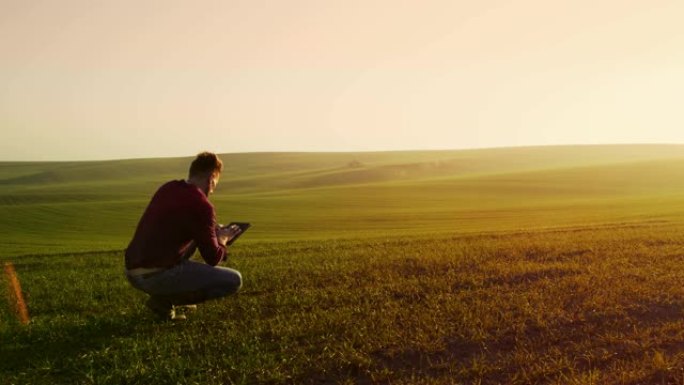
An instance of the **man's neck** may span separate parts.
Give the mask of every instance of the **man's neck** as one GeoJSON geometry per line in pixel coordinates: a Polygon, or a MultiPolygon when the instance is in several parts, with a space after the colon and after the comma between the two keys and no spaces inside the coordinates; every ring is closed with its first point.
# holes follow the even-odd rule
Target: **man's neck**
{"type": "Polygon", "coordinates": [[[201,191],[203,192],[205,196],[208,196],[208,194],[203,187],[204,183],[196,178],[189,178],[185,180],[185,182],[196,187],[201,191]]]}

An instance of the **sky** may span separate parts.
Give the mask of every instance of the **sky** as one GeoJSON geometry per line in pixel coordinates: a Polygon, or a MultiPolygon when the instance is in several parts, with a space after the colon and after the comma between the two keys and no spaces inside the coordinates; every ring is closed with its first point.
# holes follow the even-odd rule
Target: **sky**
{"type": "Polygon", "coordinates": [[[429,0],[251,0],[241,1],[115,0],[0,0],[0,160],[85,160],[187,156],[206,150],[221,153],[271,151],[375,151],[421,149],[456,149],[537,145],[639,143],[684,143],[684,34],[682,1],[584,0],[449,1],[429,0]]]}

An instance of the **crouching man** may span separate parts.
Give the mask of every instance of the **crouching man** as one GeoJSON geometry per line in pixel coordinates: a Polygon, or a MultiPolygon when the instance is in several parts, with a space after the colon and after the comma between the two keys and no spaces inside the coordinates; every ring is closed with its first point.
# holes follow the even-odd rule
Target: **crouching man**
{"type": "Polygon", "coordinates": [[[150,295],[145,305],[162,319],[174,320],[185,319],[184,315],[175,313],[179,307],[191,307],[206,300],[218,298],[237,292],[243,283],[239,271],[216,265],[226,258],[226,243],[240,232],[239,228],[222,229],[217,224],[214,208],[207,198],[217,186],[223,165],[220,159],[213,153],[199,153],[191,164],[188,179],[170,181],[161,186],[152,198],[141,218],[134,235],[125,253],[126,276],[132,286],[150,295]],[[189,260],[198,248],[205,263],[189,260]]]}

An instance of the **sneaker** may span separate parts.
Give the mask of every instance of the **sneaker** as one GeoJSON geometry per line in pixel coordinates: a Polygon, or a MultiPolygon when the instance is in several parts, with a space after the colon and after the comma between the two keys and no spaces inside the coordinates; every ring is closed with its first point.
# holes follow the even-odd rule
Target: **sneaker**
{"type": "Polygon", "coordinates": [[[157,297],[150,296],[146,302],[146,306],[162,320],[181,321],[186,319],[185,315],[180,314],[176,314],[174,307],[170,302],[163,301],[157,297]]]}
{"type": "Polygon", "coordinates": [[[170,319],[172,321],[184,321],[187,319],[185,315],[183,314],[177,314],[174,309],[171,310],[170,319]]]}
{"type": "Polygon", "coordinates": [[[174,309],[178,310],[187,311],[191,311],[193,312],[197,310],[197,305],[195,304],[190,304],[188,305],[176,305],[175,304],[174,309]]]}

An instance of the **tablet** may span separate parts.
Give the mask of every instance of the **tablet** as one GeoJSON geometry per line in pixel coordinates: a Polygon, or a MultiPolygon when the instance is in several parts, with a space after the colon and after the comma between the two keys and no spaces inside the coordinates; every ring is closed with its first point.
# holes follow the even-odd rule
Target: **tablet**
{"type": "Polygon", "coordinates": [[[227,243],[228,246],[235,242],[242,234],[247,231],[247,229],[251,227],[251,223],[239,222],[231,222],[231,223],[222,227],[223,229],[228,228],[234,225],[238,226],[241,230],[237,235],[230,239],[227,243]]]}

